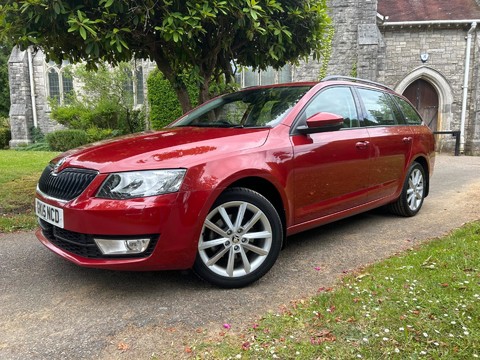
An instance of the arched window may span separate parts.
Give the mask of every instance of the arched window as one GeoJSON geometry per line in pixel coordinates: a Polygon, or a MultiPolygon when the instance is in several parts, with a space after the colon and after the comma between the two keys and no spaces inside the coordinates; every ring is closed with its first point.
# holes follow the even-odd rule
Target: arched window
{"type": "Polygon", "coordinates": [[[142,66],[138,66],[136,69],[135,74],[136,85],[135,90],[135,94],[134,99],[135,105],[143,105],[144,103],[144,97],[145,97],[144,93],[143,68],[142,66]]]}
{"type": "Polygon", "coordinates": [[[140,64],[140,66],[130,68],[127,70],[127,80],[124,86],[125,91],[132,95],[133,101],[134,106],[144,105],[144,89],[143,72],[143,68],[140,64]]]}
{"type": "Polygon", "coordinates": [[[68,69],[69,62],[65,61],[60,65],[58,65],[53,62],[49,62],[47,65],[47,94],[49,98],[55,99],[58,104],[62,104],[68,101],[69,96],[73,91],[73,79],[68,69]]]}

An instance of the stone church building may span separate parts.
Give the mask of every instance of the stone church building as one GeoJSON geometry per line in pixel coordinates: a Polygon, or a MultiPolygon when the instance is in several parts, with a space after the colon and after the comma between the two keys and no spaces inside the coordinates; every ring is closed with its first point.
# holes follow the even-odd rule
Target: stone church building
{"type": "MultiPolygon", "coordinates": [[[[351,76],[368,79],[386,84],[407,97],[419,110],[426,123],[436,132],[460,131],[460,150],[466,154],[480,155],[480,41],[476,24],[480,27],[480,0],[329,0],[330,13],[335,30],[332,43],[332,50],[327,69],[328,74],[351,76]]],[[[11,93],[10,119],[12,134],[11,147],[31,142],[30,130],[33,125],[46,133],[60,127],[49,118],[49,97],[57,97],[61,102],[63,96],[75,86],[75,81],[64,74],[61,66],[46,63],[42,52],[34,53],[14,49],[9,60],[9,70],[11,93]]],[[[237,81],[243,86],[294,81],[319,81],[322,64],[311,61],[297,66],[288,66],[279,71],[254,72],[245,70],[237,75],[237,81]]],[[[146,78],[153,65],[145,61],[137,61],[132,72],[132,89],[136,102],[139,106],[144,103],[146,78]]],[[[449,133],[437,135],[438,150],[452,152],[456,140],[449,133]]]]}

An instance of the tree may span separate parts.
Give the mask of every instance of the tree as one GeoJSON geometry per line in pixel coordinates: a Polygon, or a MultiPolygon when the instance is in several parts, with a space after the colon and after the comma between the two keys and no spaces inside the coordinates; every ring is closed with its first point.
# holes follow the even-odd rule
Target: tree
{"type": "Polygon", "coordinates": [[[9,56],[11,52],[11,47],[4,46],[0,46],[0,117],[9,117],[10,99],[9,85],[8,78],[8,62],[9,56]]]}
{"type": "Polygon", "coordinates": [[[92,68],[101,60],[114,64],[134,58],[150,58],[173,86],[184,111],[191,108],[183,73],[194,75],[199,85],[199,102],[209,99],[208,87],[211,81],[233,82],[232,65],[251,66],[256,69],[264,69],[269,66],[277,69],[289,62],[294,62],[303,57],[320,57],[323,41],[329,21],[326,9],[326,0],[120,0],[89,0],[80,2],[76,0],[6,0],[0,7],[0,39],[7,39],[23,48],[32,45],[43,50],[49,60],[59,61],[65,59],[75,62],[84,61],[92,68]]]}

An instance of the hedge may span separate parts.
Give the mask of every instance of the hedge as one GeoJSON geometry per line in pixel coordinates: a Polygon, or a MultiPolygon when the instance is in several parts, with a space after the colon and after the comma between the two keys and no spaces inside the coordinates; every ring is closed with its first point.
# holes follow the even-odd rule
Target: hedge
{"type": "MultiPolygon", "coordinates": [[[[153,129],[158,129],[162,128],[178,118],[183,114],[179,101],[175,92],[169,81],[165,79],[162,73],[156,69],[149,76],[147,80],[148,94],[148,99],[150,107],[150,122],[153,129]]],[[[187,89],[189,93],[192,104],[192,106],[196,106],[198,103],[198,88],[193,82],[187,85],[187,89]]]]}
{"type": "Polygon", "coordinates": [[[11,139],[11,133],[10,129],[6,128],[0,128],[0,149],[3,149],[8,148],[9,144],[9,142],[11,139]]]}
{"type": "Polygon", "coordinates": [[[60,130],[50,133],[45,136],[47,142],[49,146],[52,151],[64,151],[84,145],[89,143],[88,135],[85,130],[71,129],[67,129],[65,130],[60,130]]]}

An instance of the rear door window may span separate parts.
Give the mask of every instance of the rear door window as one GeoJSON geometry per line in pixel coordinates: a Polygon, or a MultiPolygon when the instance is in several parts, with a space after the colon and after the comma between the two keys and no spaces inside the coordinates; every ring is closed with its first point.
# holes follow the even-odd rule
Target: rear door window
{"type": "Polygon", "coordinates": [[[420,116],[414,108],[413,106],[403,99],[395,95],[395,99],[399,106],[401,110],[407,124],[410,125],[421,125],[423,121],[422,120],[420,116]]]}
{"type": "Polygon", "coordinates": [[[372,89],[357,88],[359,95],[363,103],[365,112],[364,115],[363,122],[365,126],[387,126],[396,125],[403,122],[400,113],[389,95],[381,91],[371,90],[372,89]]]}

